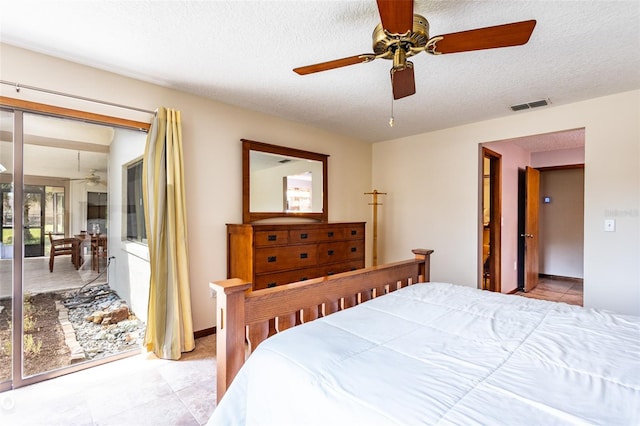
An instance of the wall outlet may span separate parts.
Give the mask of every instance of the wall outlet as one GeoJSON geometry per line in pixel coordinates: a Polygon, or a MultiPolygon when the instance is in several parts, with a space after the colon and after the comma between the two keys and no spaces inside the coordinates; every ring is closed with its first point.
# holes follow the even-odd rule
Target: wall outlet
{"type": "Polygon", "coordinates": [[[604,231],[607,232],[615,232],[615,219],[605,219],[604,222],[604,231]]]}

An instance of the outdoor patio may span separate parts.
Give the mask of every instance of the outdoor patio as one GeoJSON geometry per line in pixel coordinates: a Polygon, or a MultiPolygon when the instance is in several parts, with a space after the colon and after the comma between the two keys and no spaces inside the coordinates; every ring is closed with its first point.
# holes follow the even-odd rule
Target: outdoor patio
{"type": "MultiPolygon", "coordinates": [[[[77,271],[71,261],[71,256],[57,256],[55,260],[53,272],[49,272],[49,257],[24,258],[24,294],[34,294],[78,288],[91,281],[96,279],[92,284],[107,283],[106,269],[101,267],[100,274],[92,269],[91,259],[86,257],[86,261],[77,271]]],[[[13,259],[0,259],[0,299],[12,297],[12,265],[13,259]]]]}

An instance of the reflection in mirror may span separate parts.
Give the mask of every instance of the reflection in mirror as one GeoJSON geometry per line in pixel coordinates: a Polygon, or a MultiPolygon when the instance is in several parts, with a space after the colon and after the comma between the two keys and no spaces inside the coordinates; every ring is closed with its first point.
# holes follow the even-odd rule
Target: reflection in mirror
{"type": "Polygon", "coordinates": [[[315,153],[252,141],[243,140],[243,220],[246,224],[256,220],[279,217],[294,217],[309,218],[323,221],[327,221],[327,155],[315,153]]]}
{"type": "Polygon", "coordinates": [[[288,212],[309,212],[313,211],[312,201],[313,197],[312,183],[313,181],[313,173],[310,171],[299,174],[283,177],[283,188],[286,195],[284,198],[284,209],[288,212]]]}
{"type": "Polygon", "coordinates": [[[256,151],[250,151],[250,178],[251,182],[250,207],[251,212],[322,212],[322,162],[294,157],[256,151]]]}

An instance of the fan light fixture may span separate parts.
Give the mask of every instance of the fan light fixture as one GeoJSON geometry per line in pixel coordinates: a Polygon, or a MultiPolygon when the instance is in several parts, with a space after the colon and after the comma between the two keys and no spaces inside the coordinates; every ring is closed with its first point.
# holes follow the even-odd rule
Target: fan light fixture
{"type": "Polygon", "coordinates": [[[406,59],[423,52],[438,56],[438,55],[523,45],[528,42],[536,24],[535,20],[517,22],[430,37],[429,33],[430,25],[426,18],[418,14],[414,14],[414,0],[376,0],[381,21],[373,30],[373,53],[367,53],[339,59],[296,68],[293,71],[300,75],[304,75],[362,63],[367,63],[377,59],[392,60],[391,81],[394,99],[399,99],[416,94],[413,64],[406,59]]]}

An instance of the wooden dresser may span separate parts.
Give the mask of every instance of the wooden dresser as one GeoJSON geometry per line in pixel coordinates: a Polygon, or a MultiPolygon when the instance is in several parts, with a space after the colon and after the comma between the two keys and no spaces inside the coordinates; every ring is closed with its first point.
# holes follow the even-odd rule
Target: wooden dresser
{"type": "Polygon", "coordinates": [[[227,264],[228,278],[239,278],[252,282],[255,290],[362,268],[365,266],[365,222],[351,222],[347,223],[227,224],[228,250],[228,260],[227,264]]]}

